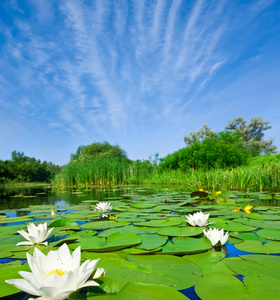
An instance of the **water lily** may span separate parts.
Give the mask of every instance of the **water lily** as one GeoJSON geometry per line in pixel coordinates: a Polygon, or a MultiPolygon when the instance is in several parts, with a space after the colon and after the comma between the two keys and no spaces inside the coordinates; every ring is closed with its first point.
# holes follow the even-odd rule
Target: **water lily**
{"type": "Polygon", "coordinates": [[[234,212],[239,212],[240,210],[240,208],[235,208],[231,211],[234,212]]]}
{"type": "Polygon", "coordinates": [[[188,223],[193,226],[206,226],[211,223],[208,223],[207,221],[210,215],[211,214],[205,214],[202,212],[198,212],[191,215],[190,213],[187,217],[186,215],[187,221],[188,223]]]}
{"type": "Polygon", "coordinates": [[[229,236],[228,231],[225,235],[224,233],[224,229],[219,230],[219,229],[214,228],[210,228],[208,231],[204,230],[203,231],[206,237],[211,241],[213,247],[214,246],[221,246],[225,244],[226,243],[229,236]]]}
{"type": "Polygon", "coordinates": [[[51,233],[53,229],[54,228],[52,228],[47,231],[47,223],[41,224],[40,224],[37,226],[32,223],[31,222],[28,226],[27,224],[28,234],[27,232],[23,230],[19,230],[18,233],[24,237],[27,241],[20,242],[16,245],[18,246],[25,245],[42,244],[46,245],[49,243],[44,241],[49,237],[49,236],[51,233]]]}
{"type": "Polygon", "coordinates": [[[248,205],[243,209],[247,214],[251,213],[251,211],[253,208],[253,206],[252,205],[248,205]]]}
{"type": "Polygon", "coordinates": [[[112,207],[109,202],[101,202],[97,203],[97,204],[94,211],[98,211],[102,212],[111,211],[112,209],[112,207]]]}
{"type": "MultiPolygon", "coordinates": [[[[81,254],[80,245],[71,255],[67,244],[63,244],[58,250],[51,251],[46,255],[36,248],[34,250],[34,255],[32,256],[27,252],[27,260],[32,273],[23,271],[18,272],[25,279],[16,279],[6,280],[6,282],[15,286],[25,292],[31,295],[38,296],[40,300],[63,300],[68,298],[71,293],[88,286],[98,286],[99,284],[93,280],[86,281],[92,274],[99,259],[90,261],[91,260],[86,260],[80,267],[81,254]]],[[[92,278],[95,279],[101,276],[105,273],[103,268],[98,268],[92,278]]]]}

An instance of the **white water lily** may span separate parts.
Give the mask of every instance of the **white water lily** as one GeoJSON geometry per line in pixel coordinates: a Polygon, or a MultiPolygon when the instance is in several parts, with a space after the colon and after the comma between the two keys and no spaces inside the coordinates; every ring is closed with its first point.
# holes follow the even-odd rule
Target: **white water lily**
{"type": "Polygon", "coordinates": [[[206,237],[211,241],[213,247],[214,246],[220,246],[224,245],[227,241],[229,236],[228,232],[224,234],[224,229],[219,230],[219,229],[214,228],[210,228],[208,231],[204,230],[203,231],[206,237]]]}
{"type": "MultiPolygon", "coordinates": [[[[46,257],[39,249],[35,248],[33,257],[27,252],[27,256],[28,263],[32,273],[23,271],[18,272],[25,279],[16,279],[6,280],[6,282],[15,286],[30,295],[39,296],[36,300],[40,299],[57,300],[67,299],[71,293],[88,286],[98,286],[99,284],[93,280],[86,281],[92,274],[96,265],[99,260],[86,260],[80,267],[81,254],[80,245],[71,255],[67,244],[63,244],[58,250],[49,252],[46,257]]],[[[98,268],[95,273],[93,278],[95,279],[105,274],[104,269],[98,268]]]]}
{"type": "Polygon", "coordinates": [[[28,241],[19,242],[17,245],[18,246],[25,245],[42,244],[46,245],[49,243],[44,241],[49,237],[49,236],[51,233],[53,229],[54,228],[52,228],[47,231],[47,223],[41,224],[40,224],[37,226],[32,223],[31,222],[28,226],[27,224],[28,234],[26,231],[22,230],[16,231],[21,235],[28,241]]]}
{"type": "Polygon", "coordinates": [[[190,213],[187,217],[186,215],[187,221],[188,223],[193,226],[199,226],[201,227],[206,226],[211,223],[208,223],[207,221],[210,215],[209,213],[207,214],[202,213],[204,212],[198,212],[191,215],[190,213]]]}
{"type": "Polygon", "coordinates": [[[109,202],[100,202],[96,204],[95,211],[105,212],[107,211],[111,211],[112,209],[112,207],[109,202]]]}

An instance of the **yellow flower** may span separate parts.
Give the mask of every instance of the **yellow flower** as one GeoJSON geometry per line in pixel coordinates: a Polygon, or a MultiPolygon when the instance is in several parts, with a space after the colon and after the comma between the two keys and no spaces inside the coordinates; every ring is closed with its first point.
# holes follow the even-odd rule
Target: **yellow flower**
{"type": "Polygon", "coordinates": [[[220,203],[217,199],[216,202],[216,203],[220,203]]]}
{"type": "Polygon", "coordinates": [[[203,189],[199,189],[199,191],[203,191],[203,189]]]}
{"type": "Polygon", "coordinates": [[[253,206],[251,205],[247,205],[243,210],[247,213],[251,213],[251,211],[253,208],[253,206]]]}
{"type": "Polygon", "coordinates": [[[117,219],[117,216],[115,215],[111,215],[109,218],[109,220],[113,220],[117,219]]]}
{"type": "Polygon", "coordinates": [[[53,218],[56,214],[54,210],[51,211],[51,215],[53,218]]]}
{"type": "Polygon", "coordinates": [[[217,191],[216,194],[217,195],[221,195],[223,193],[221,191],[217,191]]]}
{"type": "Polygon", "coordinates": [[[239,212],[241,210],[239,208],[235,208],[231,211],[234,212],[239,212]]]}

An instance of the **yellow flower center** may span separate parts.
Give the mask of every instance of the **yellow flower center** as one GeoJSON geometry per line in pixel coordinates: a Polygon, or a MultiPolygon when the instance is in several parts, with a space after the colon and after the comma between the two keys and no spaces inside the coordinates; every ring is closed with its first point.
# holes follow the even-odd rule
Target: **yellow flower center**
{"type": "Polygon", "coordinates": [[[46,275],[49,276],[52,274],[56,274],[60,276],[60,277],[68,271],[63,271],[60,269],[55,269],[51,271],[46,275]]]}

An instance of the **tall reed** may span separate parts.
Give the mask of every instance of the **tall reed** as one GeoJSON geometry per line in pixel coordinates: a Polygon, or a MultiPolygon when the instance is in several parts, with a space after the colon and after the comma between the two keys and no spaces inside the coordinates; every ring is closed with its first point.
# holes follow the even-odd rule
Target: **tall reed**
{"type": "Polygon", "coordinates": [[[246,191],[268,191],[275,192],[280,191],[280,154],[253,159],[248,166],[242,166],[230,169],[213,169],[209,170],[197,169],[187,169],[184,173],[180,170],[162,170],[156,166],[154,166],[148,162],[122,160],[114,158],[104,158],[90,161],[86,160],[75,161],[70,163],[63,168],[60,174],[57,175],[53,183],[59,185],[78,185],[115,184],[128,183],[132,184],[145,183],[172,184],[184,184],[188,190],[192,190],[202,188],[209,190],[213,190],[230,189],[246,191]]]}

